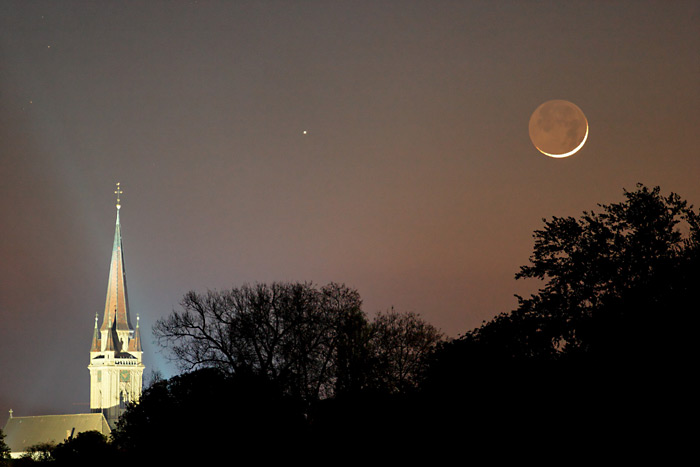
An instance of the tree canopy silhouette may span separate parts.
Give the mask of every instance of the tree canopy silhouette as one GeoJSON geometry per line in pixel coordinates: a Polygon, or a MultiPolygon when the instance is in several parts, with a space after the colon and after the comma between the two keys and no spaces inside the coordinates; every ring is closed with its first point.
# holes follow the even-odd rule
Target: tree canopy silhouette
{"type": "Polygon", "coordinates": [[[156,462],[195,460],[201,461],[220,460],[222,454],[234,452],[236,456],[255,454],[260,460],[292,454],[287,450],[299,446],[305,434],[305,419],[297,403],[284,395],[277,385],[263,377],[241,372],[232,375],[214,368],[205,368],[154,383],[144,392],[138,404],[130,404],[112,434],[114,447],[127,457],[156,462]]]}
{"type": "Polygon", "coordinates": [[[360,314],[361,299],[355,290],[336,284],[329,284],[319,289],[308,283],[275,283],[248,285],[219,292],[209,291],[204,295],[192,291],[186,294],[181,303],[183,311],[175,311],[165,319],[159,320],[154,327],[154,334],[160,343],[168,349],[182,368],[188,370],[205,367],[215,367],[231,373],[243,370],[262,375],[278,383],[294,396],[306,399],[312,399],[333,391],[335,358],[337,351],[339,331],[360,314]]]}
{"type": "Polygon", "coordinates": [[[78,434],[57,445],[52,451],[51,456],[52,460],[51,464],[62,466],[78,466],[89,465],[96,459],[102,459],[101,463],[106,466],[110,467],[118,465],[119,461],[117,450],[110,444],[108,437],[97,431],[85,431],[78,434]]]}
{"type": "Polygon", "coordinates": [[[10,458],[10,450],[9,446],[5,443],[5,435],[1,428],[0,430],[0,466],[5,465],[5,460],[10,458]]]}
{"type": "Polygon", "coordinates": [[[497,316],[492,320],[441,347],[432,358],[426,389],[431,395],[440,394],[451,402],[465,398],[481,400],[487,409],[469,415],[488,424],[496,410],[514,426],[525,423],[530,430],[537,426],[551,433],[554,420],[571,424],[566,428],[581,435],[587,422],[599,430],[648,427],[659,406],[666,404],[679,376],[687,373],[682,367],[692,354],[690,328],[700,304],[696,287],[700,280],[700,218],[696,210],[676,194],[662,195],[658,186],[651,189],[639,184],[634,191],[624,191],[624,202],[599,206],[600,212],[585,212],[577,219],[572,217],[544,219],[544,227],[534,232],[534,249],[529,264],[521,267],[515,278],[542,280],[543,287],[528,298],[518,297],[518,309],[497,316]]]}
{"type": "Polygon", "coordinates": [[[343,285],[332,283],[319,288],[309,283],[280,283],[276,282],[201,294],[191,291],[181,301],[182,309],[157,322],[153,331],[159,343],[167,349],[184,370],[213,367],[232,374],[242,371],[262,376],[276,383],[289,395],[306,401],[369,390],[391,392],[402,391],[417,384],[424,365],[424,358],[442,337],[441,333],[414,313],[402,314],[394,311],[379,315],[370,323],[361,308],[361,300],[358,292],[343,285]]]}
{"type": "Polygon", "coordinates": [[[604,357],[659,354],[669,350],[667,323],[682,321],[698,302],[694,293],[699,273],[700,218],[690,205],[674,193],[663,197],[658,186],[650,189],[640,184],[635,191],[624,191],[625,201],[601,206],[601,213],[585,212],[578,220],[572,217],[544,219],[545,227],[534,232],[535,245],[529,264],[521,267],[515,278],[534,278],[544,281],[544,287],[528,298],[518,297],[519,307],[510,313],[503,313],[481,327],[466,334],[461,340],[482,358],[553,360],[586,356],[604,357]]]}

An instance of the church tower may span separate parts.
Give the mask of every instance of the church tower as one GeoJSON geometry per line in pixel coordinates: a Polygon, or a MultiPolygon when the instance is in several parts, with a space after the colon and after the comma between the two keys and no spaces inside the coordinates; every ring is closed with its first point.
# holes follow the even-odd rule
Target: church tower
{"type": "Polygon", "coordinates": [[[142,362],[142,351],[138,318],[134,329],[130,316],[127,295],[126,271],[124,263],[120,222],[120,196],[122,192],[117,182],[116,223],[105,306],[102,323],[98,328],[98,315],[95,316],[95,324],[90,355],[90,402],[91,412],[102,412],[113,429],[128,403],[138,401],[142,391],[142,376],[145,367],[142,362]]]}

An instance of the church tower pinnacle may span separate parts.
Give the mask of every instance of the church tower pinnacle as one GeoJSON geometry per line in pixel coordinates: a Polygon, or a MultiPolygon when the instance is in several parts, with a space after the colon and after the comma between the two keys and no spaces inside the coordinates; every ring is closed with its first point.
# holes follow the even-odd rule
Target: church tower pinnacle
{"type": "Polygon", "coordinates": [[[91,387],[90,403],[92,412],[103,412],[112,428],[124,411],[127,403],[138,401],[142,390],[142,376],[144,368],[142,361],[142,352],[138,322],[136,328],[132,326],[129,313],[126,276],[123,253],[120,222],[121,196],[123,192],[117,182],[116,224],[110,266],[106,299],[102,323],[98,329],[98,316],[95,317],[95,328],[93,334],[89,364],[91,387]]]}

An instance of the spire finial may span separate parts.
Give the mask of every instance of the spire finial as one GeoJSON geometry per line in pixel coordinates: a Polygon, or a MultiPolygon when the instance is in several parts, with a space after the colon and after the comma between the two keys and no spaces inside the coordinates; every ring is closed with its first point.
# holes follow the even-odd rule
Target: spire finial
{"type": "Polygon", "coordinates": [[[116,185],[116,189],[114,193],[117,195],[117,203],[116,205],[117,209],[120,209],[121,205],[120,204],[120,195],[124,192],[121,190],[120,183],[121,182],[117,182],[116,185]]]}

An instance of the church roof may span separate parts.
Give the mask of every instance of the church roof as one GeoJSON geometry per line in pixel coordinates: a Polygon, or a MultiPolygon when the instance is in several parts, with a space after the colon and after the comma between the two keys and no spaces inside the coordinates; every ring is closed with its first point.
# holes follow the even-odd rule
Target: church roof
{"type": "Polygon", "coordinates": [[[26,451],[29,447],[37,444],[50,442],[56,444],[61,443],[70,437],[82,432],[95,430],[105,435],[109,435],[111,431],[106,419],[102,413],[90,413],[88,414],[50,415],[42,416],[11,417],[3,429],[5,436],[5,442],[10,448],[15,457],[26,451]]]}
{"type": "Polygon", "coordinates": [[[130,320],[128,302],[126,272],[123,255],[120,221],[120,204],[117,204],[117,210],[115,231],[109,276],[104,315],[101,330],[105,331],[116,321],[115,329],[120,331],[133,330],[130,320]]]}

